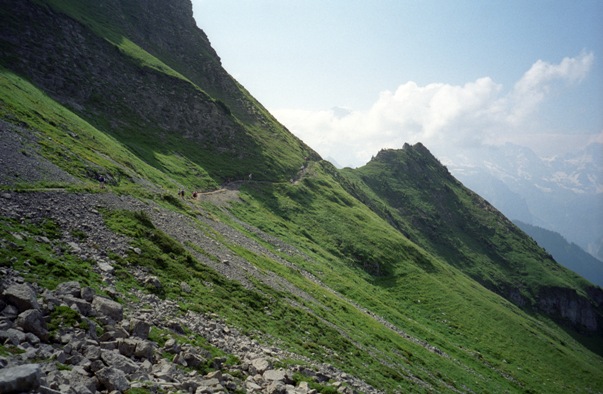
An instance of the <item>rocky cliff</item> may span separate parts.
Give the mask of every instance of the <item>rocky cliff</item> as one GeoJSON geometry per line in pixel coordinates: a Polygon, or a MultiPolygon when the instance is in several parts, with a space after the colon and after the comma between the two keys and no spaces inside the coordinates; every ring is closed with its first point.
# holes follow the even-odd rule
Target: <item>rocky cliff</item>
{"type": "Polygon", "coordinates": [[[141,140],[158,138],[164,140],[167,149],[178,149],[178,144],[195,145],[196,151],[181,153],[213,170],[218,182],[227,178],[242,175],[237,168],[242,167],[250,168],[268,178],[288,177],[308,156],[318,158],[317,154],[285,130],[223,70],[204,33],[195,26],[190,0],[166,5],[160,2],[139,3],[135,2],[49,2],[49,6],[27,1],[7,1],[3,6],[11,12],[1,13],[3,27],[0,38],[4,52],[3,65],[28,79],[97,127],[110,133],[135,149],[141,150],[141,140]],[[287,156],[280,150],[275,150],[273,159],[265,160],[260,144],[264,134],[289,145],[287,156]],[[78,7],[91,7],[99,13],[98,20],[92,22],[79,14],[78,7]],[[247,125],[261,124],[263,129],[252,132],[239,119],[247,121],[247,125]],[[109,30],[103,23],[107,20],[114,22],[109,30]],[[223,160],[220,155],[227,155],[231,160],[223,160]]]}

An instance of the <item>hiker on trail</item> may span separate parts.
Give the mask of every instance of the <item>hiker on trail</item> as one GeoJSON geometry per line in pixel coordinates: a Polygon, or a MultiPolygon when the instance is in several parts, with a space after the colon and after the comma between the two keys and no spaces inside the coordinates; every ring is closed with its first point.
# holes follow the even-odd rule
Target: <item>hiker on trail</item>
{"type": "Polygon", "coordinates": [[[192,195],[194,199],[197,199],[198,192],[196,191],[194,191],[192,195]]]}
{"type": "Polygon", "coordinates": [[[100,188],[103,189],[105,186],[105,179],[103,175],[100,175],[98,179],[99,181],[100,188]]]}
{"type": "Polygon", "coordinates": [[[178,193],[179,196],[183,199],[184,199],[185,193],[185,192],[182,188],[178,193]]]}
{"type": "Polygon", "coordinates": [[[251,172],[248,176],[248,181],[251,181],[252,179],[252,174],[251,172]]]}

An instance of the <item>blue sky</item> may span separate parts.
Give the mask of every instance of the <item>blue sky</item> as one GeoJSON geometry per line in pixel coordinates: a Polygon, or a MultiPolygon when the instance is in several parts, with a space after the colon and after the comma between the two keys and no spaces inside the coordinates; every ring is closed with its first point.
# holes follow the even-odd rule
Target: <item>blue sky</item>
{"type": "Polygon", "coordinates": [[[530,147],[542,155],[558,154],[594,141],[603,141],[603,1],[576,0],[572,1],[512,0],[499,1],[337,0],[193,0],[193,9],[198,26],[205,31],[227,70],[284,124],[323,156],[343,165],[361,166],[382,148],[400,148],[404,142],[422,142],[439,156],[456,153],[467,147],[510,142],[530,147]]]}

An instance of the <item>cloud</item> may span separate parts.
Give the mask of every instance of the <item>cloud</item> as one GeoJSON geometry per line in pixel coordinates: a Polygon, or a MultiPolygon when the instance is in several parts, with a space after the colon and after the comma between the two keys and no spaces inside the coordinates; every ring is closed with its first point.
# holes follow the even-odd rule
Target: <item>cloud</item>
{"type": "Polygon", "coordinates": [[[502,86],[487,76],[462,85],[435,83],[421,86],[411,81],[401,85],[394,91],[383,91],[369,109],[355,111],[336,108],[331,110],[315,111],[288,109],[272,109],[272,113],[295,134],[315,149],[324,157],[332,157],[341,165],[358,166],[364,164],[382,148],[399,148],[406,142],[413,143],[422,142],[432,149],[445,149],[452,150],[504,141],[507,134],[522,133],[531,123],[537,120],[539,104],[544,101],[558,82],[577,83],[583,80],[591,69],[594,59],[593,53],[581,53],[578,57],[564,59],[557,65],[538,60],[511,89],[505,92],[502,86]]]}
{"type": "Polygon", "coordinates": [[[539,60],[535,63],[531,67],[515,85],[511,93],[508,98],[511,103],[508,120],[511,124],[515,124],[521,121],[535,111],[537,107],[545,98],[550,93],[552,86],[557,82],[566,81],[564,82],[575,83],[582,81],[586,76],[592,67],[594,60],[594,54],[582,52],[578,57],[572,58],[565,57],[559,64],[552,64],[539,60]]]}

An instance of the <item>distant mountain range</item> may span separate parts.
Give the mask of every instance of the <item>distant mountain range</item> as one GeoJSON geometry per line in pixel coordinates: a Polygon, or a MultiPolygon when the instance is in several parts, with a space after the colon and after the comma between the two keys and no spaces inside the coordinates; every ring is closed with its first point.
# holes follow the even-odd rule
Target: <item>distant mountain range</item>
{"type": "Polygon", "coordinates": [[[499,147],[468,151],[464,156],[449,157],[443,160],[453,174],[466,185],[486,199],[511,219],[548,229],[557,232],[571,242],[575,243],[601,261],[603,256],[603,144],[593,143],[582,149],[566,155],[547,159],[539,157],[528,148],[510,144],[499,147]]]}
{"type": "Polygon", "coordinates": [[[593,283],[603,287],[603,261],[596,259],[590,254],[586,252],[579,246],[574,243],[570,243],[562,236],[558,233],[551,231],[516,220],[514,223],[530,236],[553,256],[556,261],[587,279],[593,283]]]}

